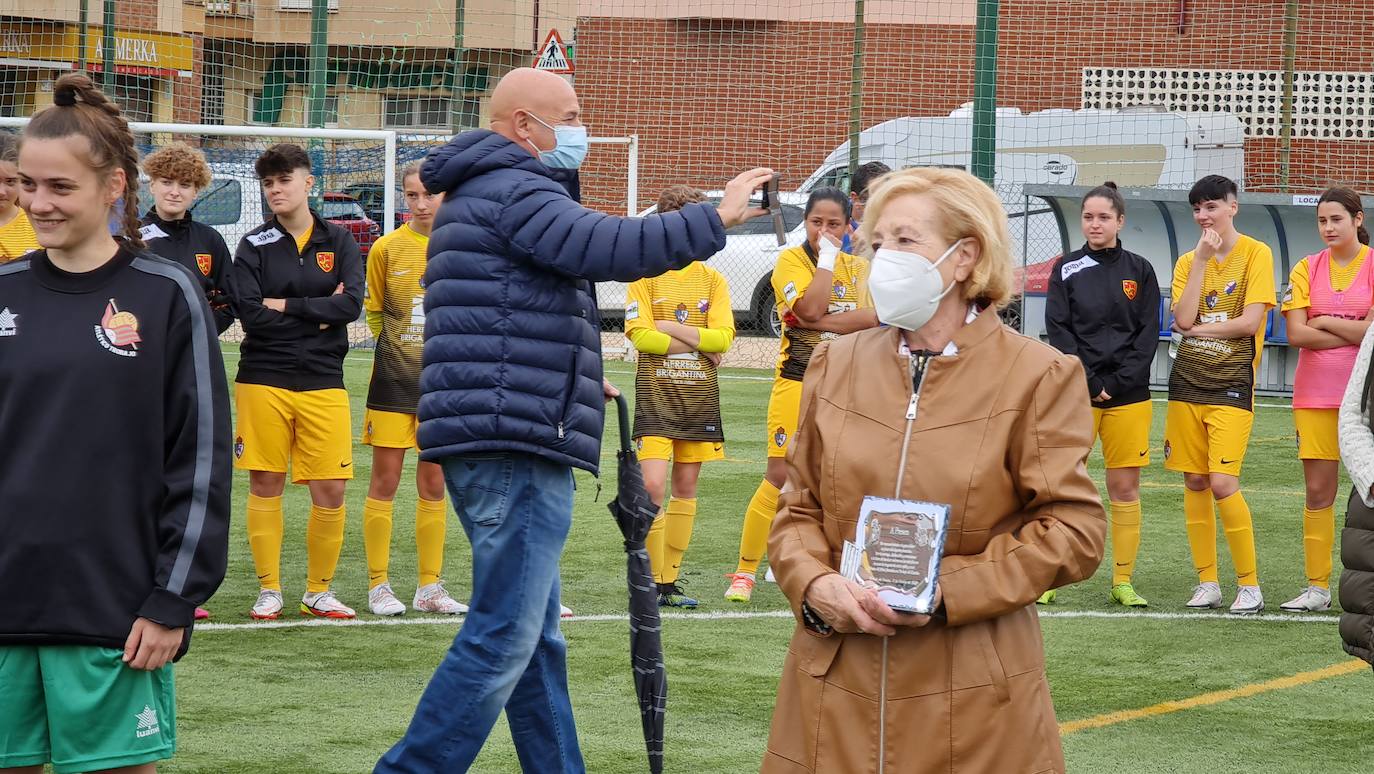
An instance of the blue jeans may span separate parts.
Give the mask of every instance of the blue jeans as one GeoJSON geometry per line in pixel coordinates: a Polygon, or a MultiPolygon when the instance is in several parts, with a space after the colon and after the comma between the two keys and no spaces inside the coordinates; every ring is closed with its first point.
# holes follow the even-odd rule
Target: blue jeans
{"type": "Polygon", "coordinates": [[[376,764],[377,774],[464,772],[470,768],[504,707],[518,756],[524,772],[582,774],[585,770],[575,730],[567,683],[565,641],[560,632],[559,560],[571,525],[574,487],[571,469],[529,454],[503,453],[451,457],[441,461],[448,491],[472,547],[473,583],[469,614],[421,698],[405,736],[376,764]]]}

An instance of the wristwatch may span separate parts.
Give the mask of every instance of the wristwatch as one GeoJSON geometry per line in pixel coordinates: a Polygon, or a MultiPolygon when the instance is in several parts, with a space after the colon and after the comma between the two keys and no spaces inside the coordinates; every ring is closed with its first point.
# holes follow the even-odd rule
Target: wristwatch
{"type": "Polygon", "coordinates": [[[801,605],[801,610],[804,626],[808,629],[820,635],[828,635],[833,632],[833,628],[823,620],[815,610],[811,608],[807,602],[803,601],[801,605]]]}

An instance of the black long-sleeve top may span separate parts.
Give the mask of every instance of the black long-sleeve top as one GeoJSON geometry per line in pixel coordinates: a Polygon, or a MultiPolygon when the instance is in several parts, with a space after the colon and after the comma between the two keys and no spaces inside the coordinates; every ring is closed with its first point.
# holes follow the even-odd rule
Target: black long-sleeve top
{"type": "Polygon", "coordinates": [[[1118,246],[1099,251],[1092,251],[1086,246],[1058,260],[1050,276],[1045,319],[1050,344],[1065,353],[1077,356],[1084,364],[1090,395],[1095,398],[1105,391],[1112,399],[1092,404],[1103,409],[1150,400],[1149,381],[1151,366],[1158,346],[1160,290],[1152,264],[1143,257],[1118,246]]]}
{"type": "Polygon", "coordinates": [[[211,226],[195,221],[189,211],[179,220],[169,221],[162,219],[154,208],[149,210],[142,220],[141,236],[149,251],[161,257],[175,261],[188,268],[200,281],[211,307],[217,329],[221,334],[230,327],[234,319],[225,292],[226,274],[233,260],[221,234],[211,226]]]}
{"type": "Polygon", "coordinates": [[[0,441],[6,449],[0,475],[0,643],[81,644],[121,648],[138,616],[171,627],[188,627],[180,652],[187,648],[195,608],[215,592],[226,572],[232,470],[228,390],[213,318],[198,280],[175,262],[123,247],[111,261],[92,272],[73,274],[57,269],[42,250],[0,267],[0,441]]]}
{"type": "Polygon", "coordinates": [[[363,302],[364,272],[358,245],[349,232],[312,212],[315,224],[303,251],[297,249],[295,238],[273,218],[241,239],[235,256],[229,285],[233,308],[245,332],[236,382],[301,391],[343,388],[343,361],[348,349],[347,325],[359,318],[363,302]],[[285,298],[285,313],[272,310],[262,304],[265,298],[285,298]],[[343,293],[334,293],[340,282],[344,285],[343,293]]]}

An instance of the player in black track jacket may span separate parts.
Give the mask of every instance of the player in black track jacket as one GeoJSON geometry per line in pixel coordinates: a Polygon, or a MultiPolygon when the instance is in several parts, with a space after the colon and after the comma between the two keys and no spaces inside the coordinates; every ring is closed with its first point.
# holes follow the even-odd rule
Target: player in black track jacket
{"type": "Polygon", "coordinates": [[[144,158],[143,169],[150,179],[149,188],[154,198],[154,205],[142,219],[141,237],[151,252],[184,265],[200,280],[212,309],[218,332],[223,333],[234,321],[224,289],[226,280],[224,275],[231,263],[231,256],[223,237],[212,227],[194,220],[191,208],[197,197],[212,181],[211,171],[202,154],[183,143],[172,143],[144,158]]]}
{"type": "Polygon", "coordinates": [[[239,244],[231,272],[230,293],[234,310],[245,331],[235,388],[238,419],[234,445],[235,467],[249,472],[250,490],[247,507],[247,531],[261,591],[251,613],[257,619],[277,619],[283,608],[280,561],[283,532],[282,496],[289,468],[295,482],[308,484],[313,504],[307,531],[307,582],[300,613],[327,618],[354,618],[355,612],[338,600],[330,589],[343,540],[345,517],[344,490],[353,473],[351,422],[348,396],[343,383],[343,361],[348,349],[348,324],[360,319],[365,278],[358,245],[348,231],[323,219],[309,207],[308,194],[314,184],[309,157],[300,145],[280,144],[269,147],[255,163],[273,217],[245,236],[239,244]]]}
{"type": "Polygon", "coordinates": [[[223,579],[227,561],[231,477],[227,385],[211,313],[197,280],[184,267],[146,252],[137,237],[138,154],[121,112],[82,74],[68,74],[53,86],[54,105],[39,112],[25,128],[18,159],[22,200],[43,248],[0,267],[0,440],[6,446],[0,476],[0,766],[24,769],[54,762],[59,772],[141,767],[172,756],[176,737],[172,661],[188,649],[195,606],[209,598],[223,579]],[[130,239],[117,241],[108,231],[113,201],[126,202],[116,213],[130,239]]]}
{"type": "MultiPolygon", "coordinates": [[[[1160,291],[1155,273],[1148,259],[1123,249],[1118,235],[1125,222],[1125,201],[1111,182],[1090,190],[1082,202],[1081,226],[1087,242],[1084,247],[1058,260],[1050,276],[1046,312],[1046,326],[1051,344],[1066,354],[1076,355],[1083,362],[1093,403],[1094,431],[1101,438],[1107,470],[1106,480],[1110,503],[1114,568],[1111,600],[1129,607],[1147,607],[1147,602],[1135,592],[1131,581],[1140,539],[1141,509],[1139,500],[1140,468],[1148,466],[1152,408],[1149,377],[1159,338],[1160,291]]],[[[1053,590],[1040,600],[1047,603],[1053,600],[1053,590]]]]}

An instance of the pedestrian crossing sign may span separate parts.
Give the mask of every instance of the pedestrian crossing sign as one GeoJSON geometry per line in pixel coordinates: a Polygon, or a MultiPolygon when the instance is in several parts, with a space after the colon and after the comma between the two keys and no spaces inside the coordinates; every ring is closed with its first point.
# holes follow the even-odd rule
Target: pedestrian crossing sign
{"type": "Polygon", "coordinates": [[[567,47],[556,29],[551,29],[536,57],[533,68],[560,74],[574,74],[574,69],[573,63],[568,53],[567,47]]]}

